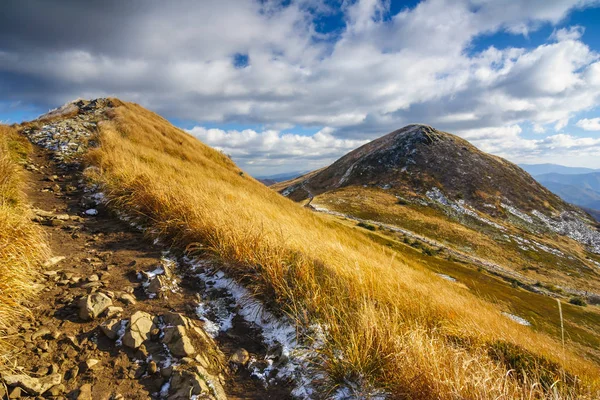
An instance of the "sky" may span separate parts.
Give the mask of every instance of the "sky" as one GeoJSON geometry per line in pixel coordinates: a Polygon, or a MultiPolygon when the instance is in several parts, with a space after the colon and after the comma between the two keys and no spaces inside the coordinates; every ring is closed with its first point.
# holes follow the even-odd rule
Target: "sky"
{"type": "Polygon", "coordinates": [[[8,124],[30,119],[74,99],[113,96],[140,104],[164,116],[204,142],[231,155],[238,165],[256,177],[291,171],[305,171],[325,166],[354,148],[411,123],[424,123],[467,139],[481,149],[519,163],[549,163],[600,168],[600,0],[433,0],[415,1],[365,0],[171,0],[89,1],[72,0],[3,0],[0,4],[0,121],[8,124]]]}

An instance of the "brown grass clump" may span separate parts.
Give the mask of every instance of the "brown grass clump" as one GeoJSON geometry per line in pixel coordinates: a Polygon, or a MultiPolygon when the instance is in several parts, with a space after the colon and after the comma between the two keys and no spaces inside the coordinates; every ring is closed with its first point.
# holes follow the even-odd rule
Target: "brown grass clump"
{"type": "Polygon", "coordinates": [[[41,230],[31,222],[28,211],[24,204],[24,199],[21,190],[23,184],[19,162],[23,160],[29,150],[29,143],[17,134],[15,130],[6,126],[0,126],[0,355],[0,364],[2,364],[7,353],[2,338],[6,329],[10,326],[14,326],[28,311],[20,304],[24,299],[29,298],[33,295],[32,283],[39,265],[48,255],[48,248],[41,230]]]}
{"type": "Polygon", "coordinates": [[[178,248],[194,247],[203,249],[225,263],[224,267],[273,306],[296,318],[299,324],[317,320],[327,327],[329,340],[322,352],[324,366],[329,377],[329,389],[347,380],[362,382],[365,387],[381,388],[396,398],[434,399],[593,398],[598,394],[599,368],[569,350],[562,356],[561,345],[554,339],[517,324],[502,316],[496,307],[426,271],[410,259],[397,259],[391,251],[370,241],[363,232],[343,226],[297,205],[244,174],[224,155],[204,145],[158,116],[136,105],[125,103],[116,108],[109,122],[100,123],[100,147],[89,154],[89,162],[99,168],[98,179],[114,208],[133,216],[178,248]]]}

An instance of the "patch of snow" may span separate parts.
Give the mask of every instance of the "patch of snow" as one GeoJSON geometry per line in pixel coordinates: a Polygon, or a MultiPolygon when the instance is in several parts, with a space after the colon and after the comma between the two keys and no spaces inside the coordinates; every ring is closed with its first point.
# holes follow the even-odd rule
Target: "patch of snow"
{"type": "Polygon", "coordinates": [[[161,398],[167,398],[170,388],[170,380],[169,380],[163,384],[160,390],[160,394],[161,398]]]}
{"type": "Polygon", "coordinates": [[[349,177],[352,171],[356,164],[352,164],[346,171],[342,177],[340,179],[337,185],[338,187],[345,183],[349,177]]]}
{"type": "Polygon", "coordinates": [[[502,316],[503,315],[518,323],[518,324],[526,326],[530,326],[531,324],[530,322],[523,318],[506,312],[502,312],[502,316]]]}
{"type": "Polygon", "coordinates": [[[444,279],[449,281],[451,282],[455,282],[458,281],[454,278],[448,275],[440,273],[437,273],[437,275],[444,279]]]}
{"type": "Polygon", "coordinates": [[[533,218],[527,214],[512,206],[504,203],[501,203],[501,207],[508,211],[508,212],[521,219],[531,224],[533,223],[533,218]]]}
{"type": "Polygon", "coordinates": [[[486,218],[482,217],[470,208],[467,208],[466,202],[463,199],[459,200],[455,203],[448,199],[437,187],[433,187],[431,190],[426,192],[426,196],[432,200],[437,202],[442,205],[448,207],[455,212],[459,214],[466,215],[470,216],[480,221],[497,229],[501,230],[505,230],[504,227],[486,218]]]}
{"type": "Polygon", "coordinates": [[[599,232],[591,227],[575,213],[566,211],[560,214],[560,216],[556,218],[551,218],[536,210],[531,213],[545,224],[547,228],[562,235],[567,236],[579,242],[588,246],[591,251],[597,254],[600,254],[600,232],[599,232]]]}
{"type": "Polygon", "coordinates": [[[120,321],[120,326],[117,332],[117,336],[116,345],[120,347],[121,345],[122,347],[122,341],[124,336],[126,332],[127,325],[129,321],[130,320],[124,319],[120,321]]]}
{"type": "MultiPolygon", "coordinates": [[[[293,392],[296,397],[310,399],[317,393],[312,383],[316,378],[313,368],[313,360],[316,356],[317,351],[325,341],[325,331],[320,325],[315,325],[302,329],[296,326],[286,317],[278,318],[268,311],[261,302],[254,298],[250,292],[220,270],[216,271],[201,262],[186,259],[193,271],[202,270],[195,275],[205,282],[208,293],[215,291],[225,292],[234,306],[226,309],[236,309],[238,314],[249,324],[259,328],[264,343],[271,349],[277,349],[277,355],[269,356],[260,363],[256,360],[248,365],[251,373],[268,386],[276,379],[281,380],[287,380],[291,379],[297,384],[293,392]],[[298,334],[317,339],[308,344],[299,339],[298,334]],[[274,365],[277,358],[288,360],[283,364],[274,365]]],[[[230,330],[235,313],[229,310],[229,315],[217,315],[219,308],[223,309],[222,305],[214,304],[214,300],[205,299],[198,304],[196,311],[201,319],[212,322],[214,329],[218,325],[218,331],[230,330]],[[216,314],[218,321],[212,321],[207,318],[208,313],[216,314]]],[[[218,334],[215,329],[212,334],[218,334]]]]}

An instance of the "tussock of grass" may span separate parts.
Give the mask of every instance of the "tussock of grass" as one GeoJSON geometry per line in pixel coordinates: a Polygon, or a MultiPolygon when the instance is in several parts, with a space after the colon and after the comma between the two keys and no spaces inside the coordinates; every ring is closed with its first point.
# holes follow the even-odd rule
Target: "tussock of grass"
{"type": "Polygon", "coordinates": [[[0,126],[0,355],[0,364],[2,364],[7,353],[2,337],[9,326],[14,326],[28,312],[20,303],[33,295],[32,285],[39,263],[47,257],[48,251],[45,240],[39,228],[30,221],[29,212],[23,203],[21,168],[18,163],[25,157],[29,149],[29,144],[11,128],[6,126],[0,126]]]}
{"type": "Polygon", "coordinates": [[[494,306],[420,268],[413,260],[393,258],[392,252],[366,238],[368,231],[343,226],[297,205],[246,176],[225,156],[201,143],[156,115],[136,105],[122,104],[111,113],[112,121],[100,123],[100,147],[90,153],[88,162],[99,167],[94,178],[101,183],[114,208],[135,216],[177,247],[206,251],[223,261],[227,269],[273,305],[296,318],[300,324],[318,320],[328,328],[329,340],[322,353],[332,388],[348,379],[386,390],[396,398],[454,399],[459,398],[593,398],[598,388],[598,368],[577,355],[567,352],[564,358],[556,355],[561,347],[557,341],[519,325],[502,316],[494,306]],[[507,363],[506,351],[544,361],[520,363],[507,363]],[[562,365],[577,381],[562,382],[564,375],[546,367],[562,365]],[[498,357],[498,343],[506,344],[507,350],[498,357]]]}

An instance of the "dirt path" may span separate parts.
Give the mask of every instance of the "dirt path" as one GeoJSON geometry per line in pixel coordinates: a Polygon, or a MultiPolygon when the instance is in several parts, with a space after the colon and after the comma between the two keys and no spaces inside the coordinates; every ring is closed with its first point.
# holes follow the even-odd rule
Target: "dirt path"
{"type": "MultiPolygon", "coordinates": [[[[192,337],[196,326],[202,328],[203,324],[196,314],[199,296],[206,284],[192,276],[179,277],[185,273],[173,257],[165,254],[164,249],[145,240],[143,235],[98,206],[96,216],[85,203],[80,171],[62,167],[52,160],[50,152],[35,146],[27,172],[29,182],[28,195],[40,223],[47,234],[53,254],[64,259],[55,258],[45,269],[39,281],[39,297],[28,305],[32,312],[29,322],[11,330],[11,342],[15,350],[12,365],[14,374],[25,374],[53,387],[37,398],[106,399],[191,398],[190,394],[195,385],[210,393],[207,398],[220,398],[218,386],[222,386],[230,399],[290,399],[290,386],[283,384],[271,384],[267,390],[259,378],[252,377],[251,369],[228,361],[236,351],[243,362],[247,361],[243,348],[255,359],[263,360],[268,350],[257,335],[244,321],[232,320],[233,328],[215,338],[218,347],[211,349],[215,342],[205,333],[192,337]],[[138,311],[147,312],[155,323],[141,346],[133,348],[123,344],[123,334],[132,315],[138,311]],[[173,314],[184,321],[195,352],[181,356],[174,355],[177,344],[164,344],[173,314]],[[113,305],[94,320],[84,321],[80,315],[79,298],[103,292],[113,305]],[[147,272],[159,270],[170,282],[155,296],[149,293],[147,272]],[[205,383],[190,375],[189,371],[209,371],[210,377],[205,383]],[[116,337],[110,339],[99,326],[112,318],[118,323],[106,329],[116,337]]],[[[34,393],[21,389],[28,385],[21,383],[4,388],[15,398],[36,398],[34,393]]]]}

